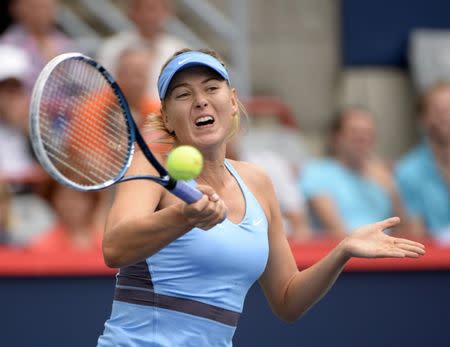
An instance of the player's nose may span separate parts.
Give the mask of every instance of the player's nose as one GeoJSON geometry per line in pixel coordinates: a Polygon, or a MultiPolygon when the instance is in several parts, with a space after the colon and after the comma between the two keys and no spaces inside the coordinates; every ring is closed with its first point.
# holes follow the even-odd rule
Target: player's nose
{"type": "Polygon", "coordinates": [[[196,95],[195,100],[195,107],[198,108],[203,108],[207,106],[208,106],[208,102],[206,98],[201,94],[200,93],[196,95]]]}

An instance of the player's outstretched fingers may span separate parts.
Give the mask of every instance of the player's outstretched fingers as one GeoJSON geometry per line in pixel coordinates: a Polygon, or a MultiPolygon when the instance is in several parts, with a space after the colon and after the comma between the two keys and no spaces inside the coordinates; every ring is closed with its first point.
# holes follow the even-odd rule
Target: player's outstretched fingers
{"type": "Polygon", "coordinates": [[[417,256],[424,255],[425,253],[425,247],[423,244],[413,241],[405,239],[395,239],[395,246],[403,251],[411,252],[417,255],[417,256]]]}
{"type": "Polygon", "coordinates": [[[399,224],[400,222],[400,218],[398,217],[392,217],[376,223],[376,225],[380,228],[384,230],[391,228],[399,224]]]}

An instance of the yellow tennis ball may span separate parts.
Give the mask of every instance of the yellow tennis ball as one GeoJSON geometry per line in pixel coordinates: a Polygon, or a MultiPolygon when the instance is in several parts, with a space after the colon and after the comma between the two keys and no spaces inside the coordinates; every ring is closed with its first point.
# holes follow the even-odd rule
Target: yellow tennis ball
{"type": "Polygon", "coordinates": [[[167,159],[166,165],[170,176],[177,180],[188,180],[196,178],[200,173],[203,167],[203,159],[202,155],[199,150],[194,147],[187,145],[183,145],[177,147],[170,152],[167,159]]]}

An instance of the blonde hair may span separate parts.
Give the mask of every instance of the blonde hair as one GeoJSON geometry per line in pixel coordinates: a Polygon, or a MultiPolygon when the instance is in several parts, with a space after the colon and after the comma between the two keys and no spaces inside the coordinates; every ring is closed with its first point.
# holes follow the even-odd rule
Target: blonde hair
{"type": "MultiPolygon", "coordinates": [[[[174,132],[170,132],[166,127],[161,114],[153,114],[146,115],[146,119],[144,125],[144,132],[152,134],[149,136],[143,136],[149,139],[151,149],[153,144],[162,144],[167,150],[167,146],[175,146],[177,141],[176,135],[174,132]]],[[[226,139],[227,142],[236,135],[241,128],[241,114],[248,120],[248,114],[241,101],[237,98],[238,110],[233,120],[233,127],[226,139]]],[[[200,49],[196,51],[210,55],[216,59],[225,67],[226,66],[219,54],[215,51],[210,49],[200,49]]],[[[195,51],[188,48],[185,48],[174,53],[164,64],[161,69],[160,74],[173,59],[179,55],[188,52],[195,51]]],[[[162,108],[164,108],[164,101],[162,101],[162,108]]]]}

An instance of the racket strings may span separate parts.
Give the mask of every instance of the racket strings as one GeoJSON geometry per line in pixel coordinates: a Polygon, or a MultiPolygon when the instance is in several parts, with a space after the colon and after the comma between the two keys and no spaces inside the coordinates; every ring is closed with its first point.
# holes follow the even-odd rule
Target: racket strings
{"type": "MultiPolygon", "coordinates": [[[[88,165],[90,164],[86,161],[82,162],[78,162],[79,165],[74,166],[73,162],[73,158],[71,158],[67,152],[60,151],[60,147],[56,147],[52,138],[48,137],[47,135],[43,135],[42,137],[46,146],[48,151],[48,155],[61,165],[63,168],[68,169],[81,176],[88,180],[91,184],[95,184],[99,183],[85,174],[80,170],[84,170],[88,167],[102,180],[109,179],[109,177],[113,176],[118,172],[115,172],[109,167],[102,165],[102,161],[98,162],[98,167],[88,165]]],[[[79,153],[83,153],[85,151],[85,147],[80,146],[80,144],[75,141],[72,145],[72,149],[79,153]]],[[[91,160],[98,160],[95,158],[91,158],[91,160]]]]}
{"type": "MultiPolygon", "coordinates": [[[[89,111],[93,114],[101,114],[106,118],[111,118],[109,122],[105,123],[105,129],[114,133],[122,131],[121,136],[127,136],[127,130],[122,126],[121,122],[116,122],[119,124],[115,124],[114,119],[119,119],[116,117],[109,117],[112,115],[117,115],[122,113],[121,108],[117,105],[112,105],[112,107],[107,103],[97,100],[97,102],[92,102],[88,105],[93,109],[89,110],[87,108],[88,103],[82,103],[77,105],[83,113],[87,114],[89,111]]],[[[85,91],[84,89],[80,90],[80,93],[85,100],[94,99],[99,97],[98,93],[94,97],[93,91],[98,91],[98,88],[93,88],[88,86],[85,91]]],[[[114,97],[112,92],[109,87],[105,84],[104,93],[110,92],[108,99],[112,101],[114,97]]],[[[68,76],[60,75],[59,78],[66,83],[72,83],[74,82],[66,77],[68,76]]],[[[101,97],[104,99],[104,96],[101,97]]]]}
{"type": "MultiPolygon", "coordinates": [[[[79,163],[85,165],[80,165],[82,170],[86,171],[86,168],[90,167],[94,172],[101,173],[101,169],[108,169],[104,165],[100,165],[104,162],[98,157],[100,151],[92,151],[96,147],[91,146],[89,153],[86,153],[86,149],[89,149],[89,145],[92,145],[92,139],[93,137],[98,135],[99,127],[92,123],[90,127],[81,128],[80,125],[83,122],[75,122],[69,123],[63,117],[61,123],[63,128],[68,128],[72,127],[72,130],[77,130],[79,141],[72,141],[71,145],[72,149],[80,153],[88,154],[94,156],[90,158],[99,164],[99,168],[93,167],[85,160],[79,163]]],[[[51,147],[51,138],[46,138],[48,145],[54,152],[52,156],[54,158],[59,158],[54,154],[57,153],[59,148],[51,147]]],[[[82,114],[86,114],[86,111],[83,108],[76,110],[82,114]]],[[[67,153],[61,152],[60,155],[67,159],[67,153]]],[[[73,165],[67,165],[66,162],[64,166],[74,169],[73,165]]],[[[98,114],[99,110],[93,109],[91,112],[98,114]]],[[[56,143],[62,143],[61,138],[59,138],[56,143]]],[[[80,170],[72,170],[78,174],[79,174],[80,170]]],[[[111,170],[110,174],[114,175],[116,173],[111,170]]],[[[120,161],[116,164],[120,165],[123,161],[120,161]]],[[[104,180],[106,176],[99,177],[104,180]]],[[[64,132],[58,132],[55,134],[60,134],[64,132]]],[[[116,159],[110,157],[109,160],[116,159]]],[[[63,163],[59,159],[58,162],[63,163]]],[[[99,104],[97,102],[93,105],[99,104]]],[[[106,151],[104,154],[108,154],[106,151]]],[[[83,106],[87,104],[82,104],[83,106]]],[[[73,107],[74,105],[69,105],[73,107]]]]}
{"type": "Polygon", "coordinates": [[[53,164],[61,174],[78,184],[89,185],[100,184],[115,179],[125,166],[130,150],[128,126],[118,99],[106,79],[92,66],[80,60],[69,60],[64,62],[53,71],[46,82],[45,90],[42,95],[40,114],[40,130],[43,143],[49,157],[53,164]]]}

